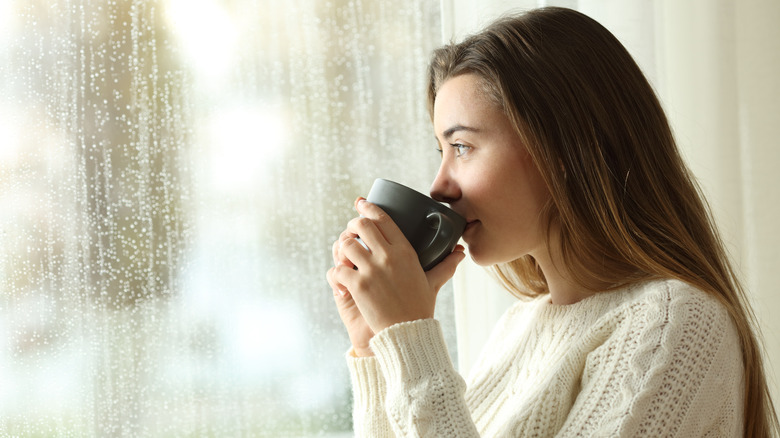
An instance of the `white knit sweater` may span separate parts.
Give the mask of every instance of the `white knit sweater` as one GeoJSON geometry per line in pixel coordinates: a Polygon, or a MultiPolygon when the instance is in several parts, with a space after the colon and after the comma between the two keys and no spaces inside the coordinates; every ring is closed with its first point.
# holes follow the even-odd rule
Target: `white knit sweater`
{"type": "Polygon", "coordinates": [[[394,325],[375,335],[370,344],[375,356],[361,359],[347,354],[353,385],[355,434],[359,437],[407,437],[642,436],[714,437],[742,435],[743,369],[736,328],[722,305],[713,297],[678,281],[653,281],[635,285],[619,291],[597,294],[572,305],[553,305],[547,296],[516,304],[505,313],[496,326],[466,385],[451,363],[438,321],[431,319],[394,325]]]}

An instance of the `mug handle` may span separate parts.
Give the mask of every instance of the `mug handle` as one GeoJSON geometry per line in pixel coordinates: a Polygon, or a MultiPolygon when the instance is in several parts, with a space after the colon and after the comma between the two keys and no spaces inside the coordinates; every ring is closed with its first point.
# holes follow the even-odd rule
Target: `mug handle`
{"type": "MultiPolygon", "coordinates": [[[[436,221],[436,232],[431,240],[425,248],[420,253],[420,260],[426,260],[435,261],[447,250],[450,243],[451,236],[454,234],[455,226],[454,222],[447,216],[437,211],[429,213],[426,217],[426,222],[436,221]]],[[[423,266],[426,270],[434,267],[432,266],[423,266]]]]}

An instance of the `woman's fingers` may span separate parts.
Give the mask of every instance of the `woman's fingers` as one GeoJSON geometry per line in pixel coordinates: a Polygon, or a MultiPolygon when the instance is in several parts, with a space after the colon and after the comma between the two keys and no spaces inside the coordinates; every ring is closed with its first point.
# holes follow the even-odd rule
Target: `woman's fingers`
{"type": "Polygon", "coordinates": [[[372,254],[371,250],[362,243],[356,238],[349,238],[339,243],[340,247],[338,251],[338,256],[341,264],[354,269],[358,269],[366,264],[367,260],[372,254]]]}
{"type": "Polygon", "coordinates": [[[447,281],[453,277],[457,267],[465,258],[464,247],[461,245],[457,245],[453,252],[426,273],[430,286],[437,292],[447,281]]]}
{"type": "Polygon", "coordinates": [[[362,216],[351,219],[348,223],[345,232],[344,242],[349,239],[359,237],[364,244],[369,248],[381,245],[387,241],[375,221],[367,217],[362,216]]]}
{"type": "Polygon", "coordinates": [[[346,265],[351,268],[354,268],[354,264],[342,254],[340,250],[346,240],[351,237],[344,237],[335,242],[334,242],[332,250],[333,255],[334,267],[342,264],[346,265]]]}
{"type": "Polygon", "coordinates": [[[371,247],[371,240],[367,239],[374,239],[381,235],[384,240],[392,245],[401,242],[408,241],[401,231],[389,215],[377,205],[367,201],[362,198],[358,198],[355,205],[358,212],[365,218],[370,219],[372,223],[379,233],[366,236],[363,240],[371,247]]]}
{"type": "Polygon", "coordinates": [[[349,253],[365,259],[367,255],[372,253],[384,258],[389,250],[388,246],[400,243],[408,244],[408,241],[401,231],[389,216],[379,207],[363,198],[358,198],[355,204],[356,208],[361,215],[351,220],[348,224],[346,229],[341,234],[338,241],[333,248],[333,256],[335,265],[341,263],[351,267],[357,266],[357,260],[353,259],[349,253]],[[356,247],[352,247],[357,242],[366,252],[361,251],[356,247]],[[348,252],[344,247],[349,247],[348,252]]]}
{"type": "Polygon", "coordinates": [[[338,252],[340,245],[340,240],[337,240],[332,246],[332,259],[333,257],[334,266],[339,264],[339,257],[338,252]]]}
{"type": "Polygon", "coordinates": [[[374,209],[363,209],[369,216],[364,214],[349,221],[346,229],[339,237],[338,248],[334,248],[334,260],[338,263],[342,263],[351,267],[361,265],[359,261],[365,261],[367,256],[372,254],[384,259],[388,251],[388,246],[391,242],[387,237],[384,230],[388,230],[391,237],[394,229],[400,232],[390,218],[378,207],[372,205],[374,209]]]}
{"type": "Polygon", "coordinates": [[[360,278],[358,271],[344,264],[340,264],[335,266],[328,271],[328,281],[336,292],[342,297],[346,297],[351,294],[350,291],[350,285],[353,285],[360,278]]]}
{"type": "Polygon", "coordinates": [[[335,272],[336,268],[335,266],[329,269],[326,274],[326,278],[333,291],[334,296],[339,296],[344,297],[348,292],[345,286],[339,283],[335,278],[335,272]]]}

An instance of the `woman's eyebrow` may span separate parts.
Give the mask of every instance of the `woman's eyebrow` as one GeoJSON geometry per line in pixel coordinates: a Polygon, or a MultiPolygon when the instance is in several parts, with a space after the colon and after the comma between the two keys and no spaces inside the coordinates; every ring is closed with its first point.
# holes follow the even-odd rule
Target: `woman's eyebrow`
{"type": "Polygon", "coordinates": [[[474,132],[479,132],[479,129],[472,127],[462,125],[458,124],[451,127],[442,132],[442,136],[444,139],[448,139],[452,137],[455,132],[463,131],[474,132]]]}

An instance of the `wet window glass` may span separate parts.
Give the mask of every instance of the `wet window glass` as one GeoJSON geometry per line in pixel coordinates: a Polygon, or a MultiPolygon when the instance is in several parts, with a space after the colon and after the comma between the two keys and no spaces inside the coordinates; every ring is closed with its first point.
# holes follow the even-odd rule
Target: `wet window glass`
{"type": "MultiPolygon", "coordinates": [[[[425,104],[425,68],[431,50],[441,42],[439,2],[424,0],[230,0],[4,1],[0,1],[0,432],[14,436],[351,436],[351,393],[344,358],[349,342],[337,316],[325,275],[331,264],[331,244],[352,216],[352,200],[366,194],[375,177],[391,178],[426,192],[439,160],[425,104]]],[[[443,291],[437,311],[447,333],[453,333],[451,293],[443,291]]]]}

